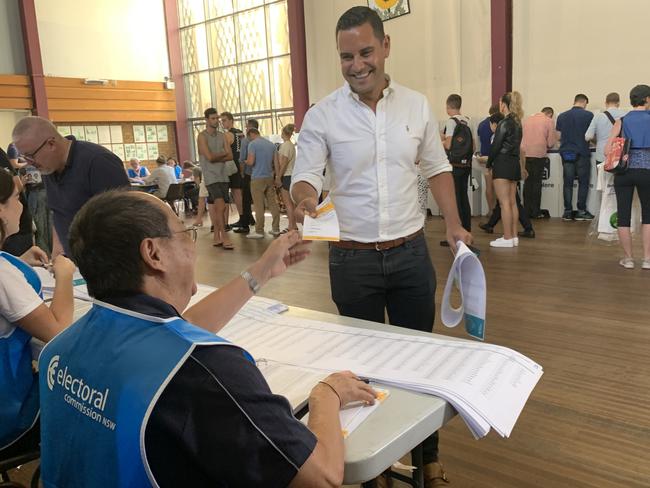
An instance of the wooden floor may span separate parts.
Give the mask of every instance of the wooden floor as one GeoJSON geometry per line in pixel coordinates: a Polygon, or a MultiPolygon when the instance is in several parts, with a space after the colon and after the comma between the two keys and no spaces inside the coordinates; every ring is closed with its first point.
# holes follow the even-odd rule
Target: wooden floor
{"type": "MultiPolygon", "coordinates": [[[[537,239],[523,239],[517,249],[489,249],[490,237],[478,228],[478,220],[474,220],[475,240],[488,278],[487,341],[513,348],[540,363],[546,371],[528,402],[510,438],[505,440],[492,433],[485,439],[475,441],[462,421],[456,418],[441,430],[440,455],[454,488],[594,487],[638,488],[650,486],[650,271],[624,269],[619,266],[620,248],[586,241],[588,223],[551,221],[534,221],[537,239]]],[[[316,243],[309,259],[265,287],[261,293],[290,305],[337,313],[330,297],[326,244],[316,243]]],[[[236,233],[231,236],[237,250],[227,251],[211,247],[208,229],[199,230],[197,281],[218,286],[233,278],[263,251],[271,240],[248,240],[236,233]]],[[[441,219],[433,218],[425,224],[429,248],[438,276],[438,289],[436,299],[438,306],[452,257],[448,249],[439,247],[443,226],[441,219]]],[[[460,328],[448,329],[440,324],[437,317],[434,332],[463,337],[460,328]]]]}

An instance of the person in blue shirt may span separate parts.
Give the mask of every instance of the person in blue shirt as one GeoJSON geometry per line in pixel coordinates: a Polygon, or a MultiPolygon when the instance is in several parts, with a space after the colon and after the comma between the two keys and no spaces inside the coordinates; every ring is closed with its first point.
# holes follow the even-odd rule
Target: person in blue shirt
{"type": "Polygon", "coordinates": [[[575,216],[575,220],[591,220],[595,217],[588,211],[586,207],[591,169],[591,153],[588,143],[585,139],[585,135],[594,116],[592,112],[585,110],[589,101],[587,95],[579,94],[574,97],[574,104],[571,109],[560,114],[557,119],[556,128],[560,135],[561,141],[559,151],[562,159],[564,180],[563,187],[564,211],[562,219],[566,221],[574,220],[573,210],[573,182],[577,175],[579,185],[578,190],[577,212],[575,216]]]}
{"type": "Polygon", "coordinates": [[[178,163],[173,157],[169,157],[167,160],[167,165],[173,168],[175,177],[176,177],[176,180],[181,180],[183,179],[182,174],[182,169],[180,165],[178,163]]]}
{"type": "Polygon", "coordinates": [[[143,179],[150,175],[149,170],[145,167],[140,165],[140,161],[136,158],[129,159],[129,164],[130,168],[126,171],[130,182],[143,184],[143,179]]]}
{"type": "Polygon", "coordinates": [[[191,297],[195,292],[196,228],[186,228],[168,205],[146,193],[113,190],[92,198],[76,216],[70,232],[72,254],[95,301],[92,310],[47,345],[40,356],[41,379],[42,429],[41,470],[44,486],[95,488],[161,486],[325,487],[343,484],[344,447],[339,418],[339,408],[355,400],[374,404],[375,391],[351,372],[335,373],[313,387],[309,401],[309,420],[306,426],[294,417],[287,399],[273,394],[249,353],[216,334],[262,286],[307,256],[308,247],[294,230],[271,242],[262,257],[234,279],[186,310],[191,297]]]}
{"type": "Polygon", "coordinates": [[[628,169],[623,173],[614,175],[614,186],[617,204],[617,228],[619,240],[624,252],[624,258],[619,261],[620,265],[627,269],[633,269],[635,265],[632,253],[631,220],[632,203],[635,190],[639,198],[642,216],[642,227],[643,259],[640,267],[645,270],[650,270],[650,110],[650,86],[642,84],[634,87],[630,92],[630,102],[632,109],[623,117],[617,120],[611,130],[609,139],[604,151],[605,155],[610,153],[613,140],[617,137],[623,137],[631,141],[628,157],[628,169]]]}
{"type": "Polygon", "coordinates": [[[488,205],[488,213],[492,212],[496,204],[496,199],[494,191],[491,172],[485,166],[491,148],[493,136],[496,125],[492,125],[491,118],[500,113],[498,104],[494,104],[489,109],[489,116],[480,122],[477,128],[477,133],[479,144],[479,163],[484,167],[485,189],[486,200],[488,205]]]}
{"type": "MultiPolygon", "coordinates": [[[[49,265],[47,254],[35,245],[19,257],[0,251],[0,366],[0,455],[0,459],[8,459],[37,448],[39,443],[39,414],[38,377],[32,368],[32,360],[38,356],[42,342],[48,341],[72,322],[73,307],[72,290],[72,279],[74,264],[64,256],[55,257],[52,268],[56,282],[53,298],[49,306],[43,301],[40,279],[31,266],[49,265]]],[[[11,175],[5,169],[0,169],[0,246],[11,235],[18,232],[22,205],[19,199],[19,192],[11,175]]]]}

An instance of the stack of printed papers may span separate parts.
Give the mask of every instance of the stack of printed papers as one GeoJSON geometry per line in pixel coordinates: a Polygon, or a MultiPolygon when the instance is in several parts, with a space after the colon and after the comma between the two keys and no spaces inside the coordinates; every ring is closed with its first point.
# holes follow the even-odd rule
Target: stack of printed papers
{"type": "MultiPolygon", "coordinates": [[[[242,309],[219,334],[244,348],[256,358],[321,372],[322,376],[335,371],[349,370],[378,383],[439,396],[454,406],[476,438],[484,437],[493,427],[500,436],[509,436],[529,396],[543,373],[540,365],[513,350],[500,346],[454,339],[386,332],[282,316],[266,312],[252,314],[242,309]]],[[[283,394],[282,388],[276,389],[274,393],[283,394]]],[[[314,383],[315,377],[303,380],[314,383]]]]}

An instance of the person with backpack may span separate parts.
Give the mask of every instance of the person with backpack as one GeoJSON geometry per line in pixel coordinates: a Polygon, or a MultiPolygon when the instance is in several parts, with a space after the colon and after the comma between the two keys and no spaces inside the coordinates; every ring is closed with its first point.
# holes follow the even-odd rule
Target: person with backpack
{"type": "Polygon", "coordinates": [[[588,142],[596,142],[596,147],[595,156],[597,165],[605,161],[604,149],[609,137],[609,135],[615,122],[628,112],[619,108],[620,104],[620,97],[618,93],[612,92],[607,95],[605,101],[605,111],[599,113],[594,116],[585,134],[585,140],[588,142]]]}
{"type": "MultiPolygon", "coordinates": [[[[474,145],[472,131],[469,125],[469,118],[461,114],[462,97],[457,94],[452,94],[447,97],[446,104],[446,110],[449,118],[444,127],[442,137],[442,142],[450,162],[453,168],[452,173],[459,216],[463,227],[469,232],[471,231],[471,209],[468,194],[468,185],[471,174],[471,164],[474,151],[474,145]]],[[[446,240],[440,243],[444,246],[448,245],[446,240]]]]}

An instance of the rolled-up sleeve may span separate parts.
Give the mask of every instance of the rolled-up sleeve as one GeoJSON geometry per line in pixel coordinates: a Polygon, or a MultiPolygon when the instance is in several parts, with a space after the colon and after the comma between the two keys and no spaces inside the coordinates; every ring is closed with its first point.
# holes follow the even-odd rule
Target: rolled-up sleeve
{"type": "Polygon", "coordinates": [[[425,123],[422,143],[418,153],[418,157],[420,161],[420,168],[422,176],[427,179],[444,172],[452,172],[452,167],[449,162],[440,138],[438,123],[428,103],[424,103],[422,108],[423,112],[422,117],[425,123]]]}
{"type": "Polygon", "coordinates": [[[291,191],[296,183],[300,181],[306,182],[315,188],[317,195],[321,193],[324,179],[323,174],[329,153],[326,132],[326,118],[324,112],[316,106],[307,112],[300,131],[297,146],[297,151],[296,158],[291,180],[291,191]]]}

